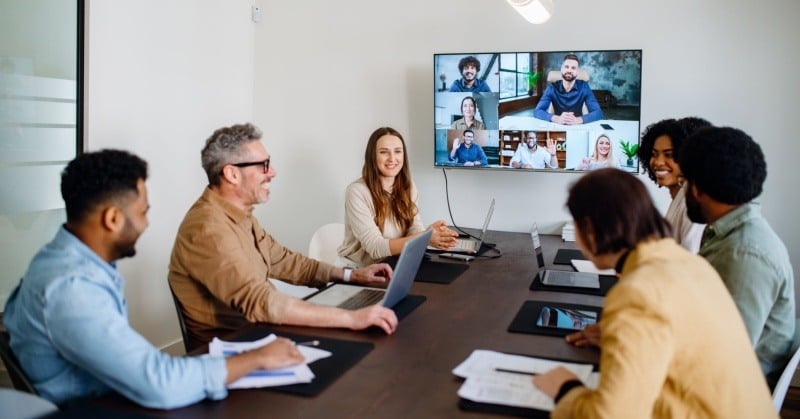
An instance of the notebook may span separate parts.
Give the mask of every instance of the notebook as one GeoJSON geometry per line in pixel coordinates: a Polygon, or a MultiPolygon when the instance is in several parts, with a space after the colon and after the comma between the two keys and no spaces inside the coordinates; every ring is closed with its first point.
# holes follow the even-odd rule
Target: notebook
{"type": "Polygon", "coordinates": [[[420,265],[432,232],[429,230],[424,233],[406,242],[394,270],[393,276],[386,289],[374,288],[347,284],[337,283],[307,297],[307,301],[321,305],[332,306],[354,310],[378,303],[389,308],[393,307],[407,296],[420,265]]]}
{"type": "Polygon", "coordinates": [[[480,234],[477,239],[471,237],[465,238],[458,238],[456,245],[447,251],[451,253],[461,253],[472,254],[481,253],[487,249],[482,249],[482,247],[488,226],[492,217],[495,204],[495,199],[492,199],[480,234]]]}
{"type": "Polygon", "coordinates": [[[538,234],[538,229],[535,222],[531,228],[530,234],[536,257],[538,269],[538,276],[542,284],[549,286],[576,287],[581,288],[600,289],[600,284],[599,275],[590,273],[553,270],[546,269],[541,245],[538,234]]]}

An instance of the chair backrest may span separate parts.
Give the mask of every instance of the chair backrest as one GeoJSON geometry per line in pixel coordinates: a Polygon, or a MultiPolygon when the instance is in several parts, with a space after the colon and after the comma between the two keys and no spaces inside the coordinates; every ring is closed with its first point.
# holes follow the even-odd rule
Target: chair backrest
{"type": "Polygon", "coordinates": [[[13,353],[10,346],[10,337],[7,331],[0,331],[0,357],[5,365],[9,376],[15,389],[21,391],[36,395],[38,396],[38,393],[22,369],[16,357],[13,353]]]}
{"type": "Polygon", "coordinates": [[[192,339],[190,337],[187,330],[181,304],[176,295],[170,283],[169,287],[177,314],[178,319],[183,341],[185,350],[187,354],[202,344],[196,342],[192,339]]]}
{"type": "Polygon", "coordinates": [[[800,363],[800,319],[796,319],[795,332],[791,352],[793,354],[783,371],[775,386],[772,395],[774,405],[777,412],[780,412],[782,406],[787,392],[793,377],[800,363]]]}
{"type": "Polygon", "coordinates": [[[318,228],[312,237],[309,246],[308,257],[332,264],[335,264],[338,256],[337,249],[344,239],[344,223],[329,223],[318,228]]]}

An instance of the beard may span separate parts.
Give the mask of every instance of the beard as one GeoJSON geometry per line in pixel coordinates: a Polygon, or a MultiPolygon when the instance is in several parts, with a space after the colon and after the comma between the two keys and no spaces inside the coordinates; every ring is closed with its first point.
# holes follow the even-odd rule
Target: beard
{"type": "Polygon", "coordinates": [[[695,223],[704,224],[707,222],[701,211],[701,206],[692,193],[691,188],[687,188],[685,197],[686,209],[687,215],[690,220],[695,223]]]}
{"type": "Polygon", "coordinates": [[[135,229],[130,219],[126,216],[125,226],[124,227],[119,240],[115,244],[115,249],[118,256],[117,259],[135,256],[136,252],[135,245],[140,234],[135,229]]]}
{"type": "Polygon", "coordinates": [[[570,82],[574,80],[575,80],[576,76],[574,74],[570,73],[562,73],[562,79],[565,81],[570,82]]]}

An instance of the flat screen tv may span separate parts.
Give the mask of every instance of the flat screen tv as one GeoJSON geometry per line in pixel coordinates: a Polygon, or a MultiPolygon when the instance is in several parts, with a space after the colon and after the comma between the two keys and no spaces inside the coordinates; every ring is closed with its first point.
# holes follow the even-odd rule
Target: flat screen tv
{"type": "Polygon", "coordinates": [[[639,145],[640,122],[642,50],[601,50],[594,51],[499,52],[434,54],[434,122],[435,126],[434,165],[440,167],[529,171],[542,170],[570,173],[610,166],[637,173],[640,165],[635,155],[639,145]]]}

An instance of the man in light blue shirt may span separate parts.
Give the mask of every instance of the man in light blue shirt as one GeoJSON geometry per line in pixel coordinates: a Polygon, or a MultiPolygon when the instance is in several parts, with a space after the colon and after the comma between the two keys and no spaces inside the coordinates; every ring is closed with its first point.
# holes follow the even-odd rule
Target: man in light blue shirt
{"type": "Polygon", "coordinates": [[[786,247],[761,214],[760,205],[752,201],[761,193],[766,174],[766,163],[760,147],[746,133],[734,128],[709,128],[699,129],[682,143],[679,165],[687,182],[686,204],[688,217],[694,222],[708,224],[704,232],[699,252],[719,273],[739,309],[762,369],[770,385],[774,385],[789,358],[795,327],[795,308],[793,270],[786,247]]]}
{"type": "Polygon", "coordinates": [[[36,254],[20,283],[13,291],[5,307],[4,322],[10,336],[10,344],[23,369],[41,396],[57,404],[62,404],[74,398],[99,395],[113,390],[146,407],[167,409],[187,405],[206,398],[221,399],[227,395],[226,385],[252,370],[274,368],[302,362],[303,358],[290,341],[283,339],[251,352],[227,358],[206,356],[194,357],[172,357],[159,351],[129,325],[124,294],[124,281],[117,271],[115,260],[135,255],[135,242],[148,225],[147,214],[149,207],[146,188],[147,166],[143,160],[125,151],[105,150],[84,154],[71,161],[62,173],[61,192],[66,205],[67,223],[58,230],[54,239],[36,254]]]}
{"type": "Polygon", "coordinates": [[[454,139],[453,146],[449,156],[450,161],[452,161],[464,166],[486,166],[488,163],[488,158],[480,145],[474,143],[474,132],[469,129],[463,131],[463,143],[459,137],[454,139]]]}

